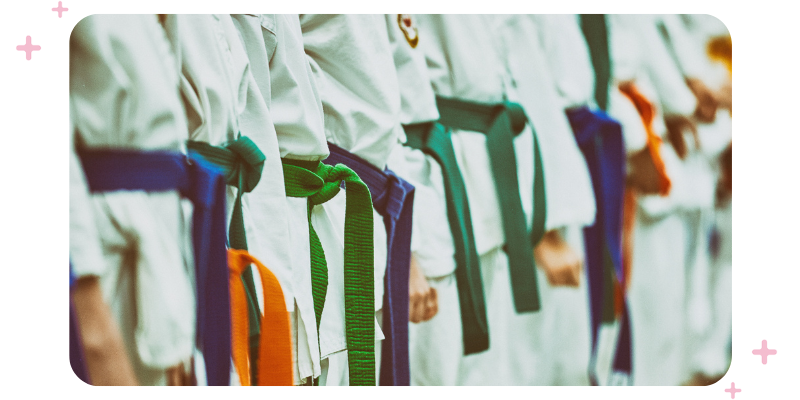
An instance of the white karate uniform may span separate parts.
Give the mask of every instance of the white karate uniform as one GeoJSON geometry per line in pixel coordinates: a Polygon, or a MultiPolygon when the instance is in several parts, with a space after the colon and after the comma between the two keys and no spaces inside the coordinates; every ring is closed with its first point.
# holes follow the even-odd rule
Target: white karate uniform
{"type": "MultiPolygon", "coordinates": [[[[400,106],[399,90],[386,30],[386,22],[383,15],[309,15],[300,15],[303,44],[319,89],[325,121],[325,134],[328,141],[360,157],[382,171],[394,147],[399,145],[402,130],[398,122],[400,106]]],[[[387,257],[386,231],[382,216],[373,209],[374,277],[374,288],[376,317],[382,313],[383,291],[387,257]]],[[[323,356],[329,359],[323,362],[321,384],[331,385],[348,384],[348,370],[345,342],[328,347],[321,342],[323,356]]],[[[344,201],[331,204],[333,222],[340,226],[344,224],[345,210],[344,201]]],[[[322,324],[332,323],[344,330],[344,303],[339,314],[328,319],[323,313],[322,324]]],[[[383,335],[376,323],[376,371],[380,363],[380,348],[383,335]]],[[[332,279],[328,292],[330,297],[333,283],[332,279]]]]}
{"type": "MultiPolygon", "coordinates": [[[[632,328],[633,356],[633,384],[638,385],[679,385],[685,378],[683,373],[684,323],[684,308],[674,306],[683,303],[686,283],[685,268],[688,253],[685,220],[679,210],[689,188],[680,160],[666,140],[660,149],[672,187],[669,196],[639,196],[634,227],[632,264],[628,300],[632,328]]],[[[671,57],[660,37],[653,17],[640,15],[608,15],[609,31],[614,80],[618,82],[633,79],[640,90],[657,108],[654,125],[655,132],[663,137],[666,130],[660,113],[692,114],[696,102],[679,73],[670,67],[671,57]]],[[[625,102],[618,102],[610,107],[611,115],[619,118],[625,133],[630,127],[634,143],[645,143],[637,140],[644,131],[637,127],[632,114],[618,111],[616,107],[625,102]]]]}
{"type": "MultiPolygon", "coordinates": [[[[169,31],[179,50],[182,67],[182,91],[189,120],[190,139],[221,146],[242,136],[250,138],[266,156],[261,178],[257,186],[241,198],[249,253],[261,261],[279,278],[285,297],[292,299],[290,244],[288,230],[287,208],[278,142],[268,106],[269,93],[262,93],[262,87],[254,79],[243,39],[229,14],[177,15],[168,17],[169,31]]],[[[228,220],[232,212],[237,188],[228,185],[228,220]]],[[[262,299],[263,295],[257,271],[252,269],[258,298],[262,299]]]]}
{"type": "MultiPolygon", "coordinates": [[[[429,285],[437,292],[438,312],[430,321],[409,324],[409,349],[411,385],[456,386],[459,366],[463,353],[462,327],[459,300],[455,277],[455,249],[448,219],[443,176],[440,164],[434,159],[421,151],[405,146],[397,146],[390,156],[388,167],[415,187],[411,249],[429,285]]],[[[400,122],[405,125],[439,120],[439,116],[427,71],[425,56],[418,42],[431,39],[420,36],[416,24],[416,16],[408,16],[412,21],[412,26],[406,29],[417,30],[407,38],[400,26],[401,20],[398,14],[388,14],[385,18],[399,83],[401,98],[400,122]],[[411,47],[415,36],[417,40],[416,45],[411,47]]]]}
{"type": "Polygon", "coordinates": [[[694,363],[699,371],[709,376],[717,376],[725,374],[730,366],[731,358],[732,308],[732,201],[729,201],[715,212],[715,225],[719,235],[719,253],[711,260],[710,293],[712,314],[710,324],[710,328],[700,340],[695,350],[697,351],[694,363]]]}
{"type": "MultiPolygon", "coordinates": [[[[586,48],[579,29],[570,16],[543,15],[515,15],[500,17],[498,28],[504,30],[510,69],[520,95],[520,101],[535,128],[542,155],[547,202],[546,230],[559,229],[565,240],[583,258],[582,228],[593,223],[596,209],[594,195],[588,169],[577,144],[565,113],[565,108],[590,104],[593,93],[593,76],[586,48]]],[[[587,281],[583,276],[579,288],[554,287],[549,284],[544,273],[539,269],[543,324],[540,333],[542,346],[537,356],[541,366],[537,370],[535,385],[589,385],[587,372],[591,350],[591,336],[587,281]]],[[[527,137],[516,143],[521,176],[533,170],[532,144],[527,137]]],[[[532,210],[530,186],[522,196],[530,222],[532,210]]]]}
{"type": "MultiPolygon", "coordinates": [[[[718,205],[715,214],[715,223],[719,236],[719,253],[712,261],[710,281],[710,292],[712,317],[710,329],[697,345],[696,362],[699,370],[709,376],[723,375],[728,369],[731,359],[732,303],[732,200],[724,204],[718,205]]],[[[721,21],[711,15],[699,14],[682,15],[683,22],[696,42],[704,45],[714,38],[730,35],[727,28],[721,21]]],[[[712,63],[706,71],[710,74],[705,82],[715,89],[730,77],[729,72],[724,69],[722,63],[712,63]]],[[[716,138],[725,138],[729,141],[732,135],[730,113],[726,111],[717,114],[715,125],[728,126],[719,130],[722,134],[716,138]]],[[[707,135],[701,137],[704,152],[713,151],[715,141],[707,135]]],[[[701,135],[706,130],[701,130],[701,135]]]]}
{"type": "MultiPolygon", "coordinates": [[[[464,357],[459,368],[458,385],[518,385],[531,384],[538,372],[535,354],[540,345],[536,334],[542,322],[540,313],[517,314],[513,305],[507,256],[502,248],[505,242],[499,205],[486,147],[486,137],[483,133],[460,130],[453,130],[453,143],[458,163],[464,177],[470,208],[477,249],[480,258],[491,345],[487,351],[464,357]]],[[[514,87],[501,50],[502,40],[495,32],[497,17],[476,15],[419,15],[420,46],[426,53],[429,75],[435,92],[442,96],[486,103],[496,103],[504,100],[519,101],[519,95],[514,87]],[[476,35],[477,30],[487,34],[476,35]]],[[[528,197],[532,197],[531,180],[532,172],[526,171],[530,175],[520,177],[521,189],[523,210],[528,197]]],[[[515,140],[520,141],[531,136],[528,126],[515,140]]],[[[533,152],[531,143],[524,151],[533,152]]]]}
{"type": "MultiPolygon", "coordinates": [[[[719,315],[718,308],[725,312],[730,309],[730,298],[722,301],[729,304],[720,304],[713,294],[726,291],[717,289],[717,277],[725,279],[728,274],[713,267],[709,240],[715,217],[715,193],[719,175],[718,158],[731,140],[731,117],[727,110],[718,110],[713,123],[697,123],[701,147],[696,149],[693,140],[688,140],[691,151],[683,163],[687,178],[692,186],[684,205],[687,225],[694,237],[691,259],[687,260],[687,276],[690,277],[686,301],[686,374],[690,377],[698,372],[709,376],[720,375],[726,371],[728,363],[726,330],[731,329],[723,323],[727,317],[719,315]],[[717,321],[723,321],[722,327],[718,328],[713,325],[717,321]],[[714,329],[720,329],[720,333],[714,334],[714,329]],[[712,343],[713,338],[721,343],[712,343]]],[[[694,22],[694,30],[690,29],[687,19],[677,15],[664,15],[657,18],[663,27],[664,39],[674,58],[675,66],[685,77],[699,79],[713,90],[718,90],[730,77],[724,65],[711,60],[704,50],[710,37],[700,26],[709,25],[712,30],[718,20],[709,16],[700,16],[694,22]]]]}
{"type": "MultiPolygon", "coordinates": [[[[195,343],[195,298],[189,229],[179,193],[175,191],[152,193],[128,191],[88,195],[74,157],[71,162],[70,255],[76,277],[97,275],[105,298],[120,328],[127,353],[139,383],[143,385],[166,385],[165,370],[182,362],[188,366],[195,343]]],[[[180,152],[187,137],[187,127],[179,96],[178,67],[162,28],[155,15],[94,15],[80,20],[70,39],[70,97],[77,148],[92,149],[163,150],[180,152]]]]}
{"type": "MultiPolygon", "coordinates": [[[[323,128],[322,105],[303,47],[298,15],[248,14],[236,14],[233,19],[243,41],[250,63],[250,69],[270,109],[276,133],[280,157],[310,161],[321,160],[329,156],[323,128]]],[[[286,275],[278,275],[286,300],[292,327],[294,378],[294,385],[306,383],[306,378],[319,376],[321,372],[319,341],[311,285],[309,236],[307,198],[286,197],[290,263],[283,265],[286,275]]],[[[313,207],[311,218],[326,255],[328,269],[342,272],[343,242],[339,235],[329,234],[337,231],[327,216],[327,203],[313,207]]],[[[326,330],[327,341],[344,342],[344,337],[326,330]]],[[[342,299],[326,301],[326,306],[341,303],[342,299]]],[[[330,201],[343,201],[343,194],[330,201]]],[[[285,192],[281,181],[281,192],[285,192]]]]}

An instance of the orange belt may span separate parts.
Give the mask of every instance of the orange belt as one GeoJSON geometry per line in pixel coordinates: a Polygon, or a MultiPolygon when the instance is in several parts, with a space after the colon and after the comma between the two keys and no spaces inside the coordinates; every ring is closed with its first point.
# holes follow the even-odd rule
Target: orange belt
{"type": "Polygon", "coordinates": [[[293,386],[292,368],[293,369],[289,320],[281,287],[276,277],[261,263],[245,250],[228,249],[228,259],[230,278],[232,334],[232,353],[234,364],[242,386],[250,386],[250,364],[248,347],[249,339],[249,325],[246,295],[241,276],[247,266],[253,264],[258,268],[264,295],[263,313],[261,323],[260,350],[258,361],[258,384],[262,386],[293,386]]]}
{"type": "Polygon", "coordinates": [[[659,184],[659,193],[663,196],[667,195],[670,191],[671,185],[661,153],[661,149],[662,139],[655,132],[653,128],[653,124],[656,108],[638,89],[633,83],[627,83],[618,87],[624,95],[629,98],[636,108],[643,122],[647,135],[647,147],[658,174],[659,184]]]}
{"type": "MultiPolygon", "coordinates": [[[[653,121],[655,117],[655,107],[638,89],[633,83],[626,83],[619,86],[619,90],[633,103],[639,113],[645,128],[647,136],[646,146],[650,154],[658,175],[659,185],[659,194],[663,196],[669,194],[671,183],[661,153],[662,139],[654,132],[653,121]]],[[[636,209],[636,193],[633,188],[628,187],[625,194],[623,214],[623,270],[626,287],[623,288],[615,281],[615,308],[618,316],[622,313],[624,293],[630,283],[633,242],[633,232],[636,209]]]]}

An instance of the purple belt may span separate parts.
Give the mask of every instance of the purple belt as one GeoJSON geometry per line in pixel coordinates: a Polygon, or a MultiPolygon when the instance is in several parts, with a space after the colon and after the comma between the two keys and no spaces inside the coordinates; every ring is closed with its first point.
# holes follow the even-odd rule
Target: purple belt
{"type": "Polygon", "coordinates": [[[409,317],[409,274],[411,251],[412,212],[414,195],[414,187],[388,169],[381,171],[365,160],[329,142],[330,156],[322,162],[330,165],[343,164],[352,169],[369,188],[375,210],[383,216],[387,235],[387,267],[384,284],[384,296],[382,325],[385,338],[382,344],[381,363],[379,386],[410,386],[408,329],[409,317]]]}
{"type": "Polygon", "coordinates": [[[208,386],[226,386],[230,385],[231,332],[230,301],[226,246],[226,181],[221,171],[201,158],[163,151],[103,150],[87,150],[79,153],[83,167],[91,192],[106,192],[124,190],[141,190],[152,192],[179,190],[182,195],[192,201],[194,206],[192,229],[197,291],[197,325],[198,345],[204,356],[208,386]]]}
{"type": "MultiPolygon", "coordinates": [[[[593,225],[584,229],[587,270],[589,277],[591,304],[592,354],[590,365],[590,378],[594,386],[598,384],[595,371],[596,360],[597,338],[602,321],[603,307],[613,307],[613,287],[604,284],[604,272],[614,270],[620,283],[624,287],[624,276],[622,268],[622,230],[626,159],[621,125],[602,111],[590,111],[586,106],[566,112],[578,144],[589,169],[597,206],[597,216],[593,225]]],[[[621,319],[621,328],[613,364],[613,369],[616,376],[623,375],[629,378],[631,373],[631,337],[627,306],[625,303],[621,319]]]]}

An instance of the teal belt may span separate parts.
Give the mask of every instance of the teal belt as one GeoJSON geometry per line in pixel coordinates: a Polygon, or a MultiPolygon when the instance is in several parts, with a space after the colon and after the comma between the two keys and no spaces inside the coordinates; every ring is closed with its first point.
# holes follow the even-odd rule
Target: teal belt
{"type": "MultiPolygon", "coordinates": [[[[509,262],[510,277],[515,308],[518,313],[537,311],[541,308],[532,248],[541,238],[544,232],[545,215],[542,211],[544,186],[540,154],[536,154],[536,175],[535,184],[540,185],[539,193],[534,188],[534,200],[539,212],[535,208],[533,232],[528,233],[520,195],[513,139],[524,129],[527,119],[521,105],[508,102],[493,104],[479,103],[437,96],[437,104],[440,115],[439,123],[450,128],[484,133],[487,137],[486,144],[501,210],[503,228],[509,262]]],[[[536,140],[534,140],[534,152],[540,153],[536,140]]]]}
{"type": "Polygon", "coordinates": [[[484,294],[481,275],[479,258],[475,243],[466,189],[457,162],[451,139],[451,132],[438,124],[428,123],[403,126],[407,136],[407,146],[420,150],[434,158],[441,166],[444,182],[448,220],[455,247],[456,268],[455,273],[461,313],[464,350],[465,355],[486,351],[489,346],[489,337],[484,294]]]}
{"type": "MultiPolygon", "coordinates": [[[[196,141],[187,141],[188,153],[198,155],[221,169],[228,185],[238,188],[228,234],[229,248],[247,250],[247,245],[242,206],[242,197],[244,193],[251,192],[256,186],[260,180],[266,157],[252,140],[243,136],[238,139],[223,146],[213,146],[206,142],[196,141]]],[[[260,313],[250,265],[242,275],[247,298],[250,332],[249,345],[251,365],[251,380],[256,386],[260,336],[260,313]]]]}

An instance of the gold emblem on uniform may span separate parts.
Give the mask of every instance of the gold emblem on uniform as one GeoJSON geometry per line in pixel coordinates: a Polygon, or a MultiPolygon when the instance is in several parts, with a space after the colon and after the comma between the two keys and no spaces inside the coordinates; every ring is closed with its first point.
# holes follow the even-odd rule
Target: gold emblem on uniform
{"type": "Polygon", "coordinates": [[[411,15],[405,14],[398,14],[398,24],[406,39],[410,46],[413,48],[417,47],[419,37],[418,36],[418,32],[416,26],[414,26],[413,21],[411,15]]]}

